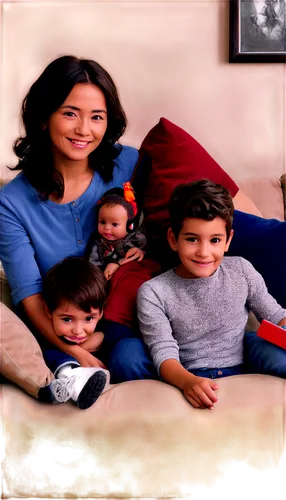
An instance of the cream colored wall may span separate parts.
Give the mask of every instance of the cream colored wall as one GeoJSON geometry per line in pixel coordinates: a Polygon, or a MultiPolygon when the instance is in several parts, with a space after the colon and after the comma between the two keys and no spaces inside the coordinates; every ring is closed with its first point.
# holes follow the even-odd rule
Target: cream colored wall
{"type": "Polygon", "coordinates": [[[129,121],[129,126],[123,142],[139,147],[145,135],[161,116],[165,116],[192,134],[235,180],[251,177],[281,175],[285,170],[285,64],[228,64],[228,0],[168,1],[88,1],[58,2],[53,0],[42,2],[21,0],[17,2],[1,0],[1,24],[2,36],[1,59],[1,126],[0,137],[2,178],[7,178],[12,175],[4,165],[16,163],[11,146],[19,131],[19,112],[22,99],[31,84],[48,62],[60,55],[69,53],[97,60],[111,73],[117,84],[129,121]]]}

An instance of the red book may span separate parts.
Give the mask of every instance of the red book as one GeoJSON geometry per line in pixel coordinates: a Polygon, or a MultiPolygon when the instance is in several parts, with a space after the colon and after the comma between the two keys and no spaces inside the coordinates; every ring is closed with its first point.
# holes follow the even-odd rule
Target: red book
{"type": "Polygon", "coordinates": [[[262,338],[276,345],[285,349],[286,349],[286,330],[278,326],[273,324],[266,320],[262,320],[262,322],[257,332],[257,335],[262,338]]]}

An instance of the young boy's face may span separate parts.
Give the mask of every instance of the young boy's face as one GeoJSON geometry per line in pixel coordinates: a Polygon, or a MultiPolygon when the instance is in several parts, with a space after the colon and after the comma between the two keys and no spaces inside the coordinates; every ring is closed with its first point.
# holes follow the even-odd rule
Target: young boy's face
{"type": "Polygon", "coordinates": [[[170,228],[168,232],[168,237],[169,243],[172,249],[178,252],[181,263],[177,269],[177,274],[182,277],[187,278],[203,278],[211,276],[219,266],[222,261],[224,254],[228,249],[233,235],[233,230],[227,242],[226,227],[226,222],[222,219],[218,217],[211,221],[206,221],[201,219],[191,218],[185,219],[177,240],[170,228]]]}
{"type": "Polygon", "coordinates": [[[102,316],[102,312],[97,309],[91,308],[91,312],[88,313],[80,309],[69,303],[62,302],[56,310],[48,314],[52,321],[56,335],[61,337],[62,336],[78,344],[83,343],[94,331],[99,320],[102,316]]]}
{"type": "Polygon", "coordinates": [[[113,241],[118,240],[123,238],[127,235],[126,226],[128,218],[127,212],[123,206],[119,205],[109,206],[104,204],[100,209],[98,216],[98,231],[101,236],[105,239],[109,241],[113,241]]]}

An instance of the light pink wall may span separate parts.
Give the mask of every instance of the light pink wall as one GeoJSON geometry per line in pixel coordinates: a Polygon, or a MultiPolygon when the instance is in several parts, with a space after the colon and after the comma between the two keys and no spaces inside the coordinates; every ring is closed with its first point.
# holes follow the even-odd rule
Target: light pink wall
{"type": "Polygon", "coordinates": [[[22,99],[30,85],[47,63],[59,55],[69,53],[98,60],[114,76],[129,120],[129,128],[122,141],[138,147],[149,130],[162,115],[173,121],[193,135],[235,180],[253,177],[274,175],[279,176],[285,171],[285,66],[281,64],[228,64],[228,1],[221,0],[199,1],[118,1],[57,2],[53,0],[43,2],[31,1],[6,2],[1,0],[2,60],[1,126],[0,137],[2,178],[7,178],[11,175],[4,165],[16,163],[11,150],[11,145],[19,130],[19,111],[22,99]]]}

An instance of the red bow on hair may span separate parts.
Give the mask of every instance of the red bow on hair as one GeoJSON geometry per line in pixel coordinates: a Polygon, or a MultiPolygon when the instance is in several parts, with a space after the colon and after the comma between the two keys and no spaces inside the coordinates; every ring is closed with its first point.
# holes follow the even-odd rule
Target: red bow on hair
{"type": "Polygon", "coordinates": [[[134,213],[134,216],[136,216],[137,212],[137,205],[135,201],[135,197],[133,188],[132,187],[130,182],[125,182],[123,186],[124,196],[125,201],[126,201],[132,205],[134,213]]]}

